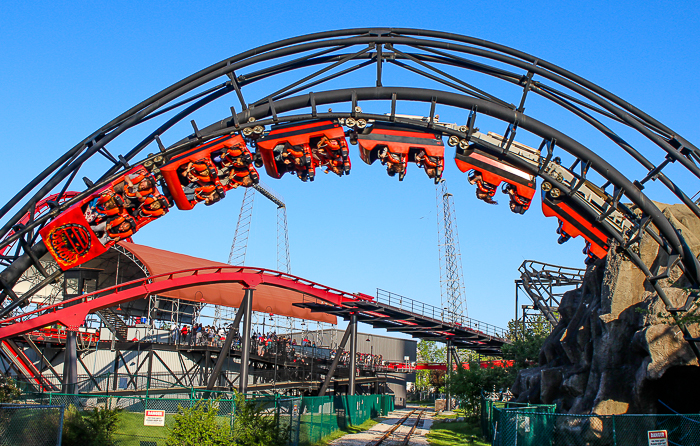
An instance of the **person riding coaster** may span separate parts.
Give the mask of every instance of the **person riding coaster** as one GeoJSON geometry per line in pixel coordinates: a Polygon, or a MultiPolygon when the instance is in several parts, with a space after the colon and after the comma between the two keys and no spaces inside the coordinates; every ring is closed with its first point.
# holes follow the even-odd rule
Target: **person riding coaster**
{"type": "Polygon", "coordinates": [[[414,160],[418,167],[420,167],[424,169],[428,177],[435,180],[436,185],[441,177],[441,172],[439,159],[436,157],[427,155],[426,150],[421,150],[415,155],[414,160]]]}
{"type": "Polygon", "coordinates": [[[252,164],[253,160],[250,154],[247,150],[234,146],[236,147],[227,148],[218,156],[214,158],[215,163],[218,160],[223,168],[240,168],[252,164]]]}
{"type": "Polygon", "coordinates": [[[394,177],[398,172],[399,176],[399,181],[402,181],[406,173],[406,160],[404,155],[391,152],[387,147],[383,147],[377,152],[377,156],[383,165],[387,165],[387,171],[388,175],[394,177]]]}
{"type": "Polygon", "coordinates": [[[102,237],[98,235],[101,244],[106,245],[112,241],[116,242],[131,237],[137,230],[136,224],[132,217],[126,213],[122,213],[107,220],[103,221],[98,224],[90,226],[91,230],[97,234],[102,233],[102,237]]]}
{"type": "Polygon", "coordinates": [[[283,168],[285,172],[291,172],[296,174],[301,180],[305,182],[309,179],[313,182],[314,176],[313,169],[311,169],[311,152],[310,147],[306,144],[299,146],[293,146],[286,142],[283,144],[279,144],[274,148],[275,156],[275,160],[278,166],[283,168]]]}
{"type": "Polygon", "coordinates": [[[512,212],[519,214],[524,214],[528,210],[530,206],[531,200],[525,198],[521,196],[517,192],[517,188],[512,185],[508,183],[504,183],[502,188],[502,192],[508,194],[510,199],[510,208],[512,212]]]}
{"type": "Polygon", "coordinates": [[[476,194],[477,198],[489,204],[497,204],[497,201],[493,200],[496,192],[496,187],[484,181],[483,181],[481,173],[475,170],[471,170],[468,175],[468,182],[473,185],[477,186],[476,190],[476,194]]]}
{"type": "Polygon", "coordinates": [[[337,140],[328,138],[324,134],[317,143],[315,148],[311,150],[312,155],[316,165],[327,168],[324,173],[332,172],[340,176],[344,174],[349,174],[350,169],[350,165],[347,148],[343,148],[337,140]]]}
{"type": "Polygon", "coordinates": [[[169,204],[166,198],[160,194],[156,195],[147,195],[141,203],[136,212],[136,217],[141,218],[157,218],[163,216],[168,212],[169,204]]]}
{"type": "Polygon", "coordinates": [[[592,253],[591,249],[592,243],[587,241],[582,253],[586,255],[585,264],[589,265],[598,260],[598,257],[594,254],[592,253]]]}
{"type": "Polygon", "coordinates": [[[123,212],[124,204],[123,199],[118,195],[110,191],[103,193],[89,202],[84,213],[87,223],[98,223],[106,219],[117,215],[123,212]]]}
{"type": "MultiPolygon", "coordinates": [[[[563,222],[562,220],[558,220],[558,229],[557,227],[556,233],[560,235],[560,236],[557,241],[558,244],[562,244],[567,242],[571,237],[571,236],[564,231],[563,226],[563,222]]],[[[587,242],[589,247],[590,245],[591,244],[587,242]]]]}

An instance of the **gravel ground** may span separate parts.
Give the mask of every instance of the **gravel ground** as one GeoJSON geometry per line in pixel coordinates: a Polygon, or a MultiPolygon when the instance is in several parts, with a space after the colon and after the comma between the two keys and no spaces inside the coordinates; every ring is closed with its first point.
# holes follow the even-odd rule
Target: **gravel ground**
{"type": "MultiPolygon", "coordinates": [[[[418,408],[409,406],[405,409],[401,409],[393,411],[386,417],[381,418],[379,423],[368,430],[355,434],[349,434],[329,444],[332,446],[365,446],[369,443],[377,440],[387,431],[403,417],[412,410],[418,408]]],[[[434,412],[429,409],[424,414],[418,427],[414,432],[409,443],[410,446],[428,445],[427,441],[425,437],[429,431],[432,424],[432,419],[434,412]]],[[[399,444],[399,442],[411,428],[411,425],[399,427],[383,445],[392,446],[399,444]]]]}

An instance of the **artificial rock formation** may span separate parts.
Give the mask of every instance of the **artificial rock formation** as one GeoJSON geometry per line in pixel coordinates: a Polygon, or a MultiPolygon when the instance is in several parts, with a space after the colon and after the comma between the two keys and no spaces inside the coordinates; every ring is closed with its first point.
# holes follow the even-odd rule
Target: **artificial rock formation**
{"type": "MultiPolygon", "coordinates": [[[[607,257],[588,267],[582,286],[565,294],[560,305],[560,321],[546,341],[540,353],[539,367],[521,371],[512,390],[519,402],[557,404],[557,412],[583,414],[668,413],[669,407],[678,412],[700,413],[700,368],[694,354],[677,326],[670,321],[664,305],[638,268],[612,246],[607,257]]],[[[693,252],[700,253],[700,220],[684,205],[658,205],[677,229],[681,231],[693,252]]],[[[676,266],[666,279],[659,282],[675,306],[684,304],[689,293],[690,284],[676,266]]],[[[639,253],[647,266],[666,265],[668,257],[650,237],[644,236],[639,253]]],[[[696,324],[689,327],[692,337],[698,337],[700,332],[696,324]]]]}

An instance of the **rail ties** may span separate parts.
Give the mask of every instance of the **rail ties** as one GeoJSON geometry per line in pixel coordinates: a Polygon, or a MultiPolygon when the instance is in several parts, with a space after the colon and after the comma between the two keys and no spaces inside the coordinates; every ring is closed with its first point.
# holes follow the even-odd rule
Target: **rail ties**
{"type": "Polygon", "coordinates": [[[411,417],[417,412],[418,413],[413,424],[408,433],[406,433],[403,439],[393,441],[403,446],[408,445],[410,438],[415,431],[426,409],[422,409],[419,411],[415,409],[400,419],[386,432],[376,441],[367,445],[370,446],[378,446],[385,445],[388,438],[411,417]]]}

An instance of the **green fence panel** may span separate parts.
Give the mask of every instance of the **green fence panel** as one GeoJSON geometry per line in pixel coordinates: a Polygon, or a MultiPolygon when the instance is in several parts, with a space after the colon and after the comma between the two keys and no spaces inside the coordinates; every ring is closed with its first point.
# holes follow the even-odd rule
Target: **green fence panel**
{"type": "Polygon", "coordinates": [[[64,414],[64,408],[60,406],[34,405],[24,404],[19,405],[11,404],[1,404],[0,409],[0,445],[53,446],[58,444],[61,437],[64,414]]]}

